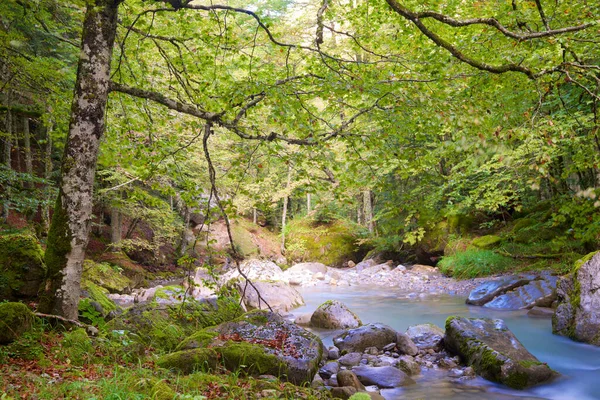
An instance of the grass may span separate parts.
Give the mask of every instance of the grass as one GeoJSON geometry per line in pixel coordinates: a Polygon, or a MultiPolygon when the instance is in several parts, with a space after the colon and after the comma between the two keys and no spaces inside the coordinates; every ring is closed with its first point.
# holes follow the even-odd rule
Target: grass
{"type": "Polygon", "coordinates": [[[507,272],[513,270],[518,262],[511,258],[499,254],[491,250],[475,249],[471,248],[463,252],[458,252],[453,255],[444,257],[438,264],[439,268],[445,274],[460,279],[468,279],[472,278],[492,275],[507,272]]]}
{"type": "Polygon", "coordinates": [[[293,399],[316,399],[328,398],[328,392],[323,393],[307,388],[300,387],[274,379],[259,379],[225,371],[222,367],[211,373],[196,372],[189,375],[182,375],[156,366],[155,360],[162,352],[147,346],[142,349],[135,347],[136,357],[128,357],[128,352],[132,351],[132,339],[106,332],[98,338],[88,338],[82,330],[61,332],[39,322],[34,329],[11,344],[0,347],[0,399],[7,400],[26,398],[47,399],[104,399],[109,400],[132,399],[188,399],[192,400],[276,398],[293,399]]]}

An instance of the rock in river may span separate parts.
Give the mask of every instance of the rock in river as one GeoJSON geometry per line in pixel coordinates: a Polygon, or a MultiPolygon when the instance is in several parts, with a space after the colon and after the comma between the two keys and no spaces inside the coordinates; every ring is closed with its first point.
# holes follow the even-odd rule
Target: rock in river
{"type": "Polygon", "coordinates": [[[446,348],[451,352],[460,356],[462,360],[473,367],[477,373],[486,379],[504,384],[515,389],[523,389],[549,380],[558,375],[544,363],[539,362],[537,358],[527,351],[514,335],[506,326],[503,320],[483,318],[470,318],[451,316],[446,320],[446,334],[444,340],[446,348]]]}
{"type": "Polygon", "coordinates": [[[420,350],[431,349],[437,350],[441,349],[444,335],[444,331],[436,325],[430,324],[420,324],[409,327],[406,332],[408,336],[420,350]]]}
{"type": "Polygon", "coordinates": [[[485,282],[480,285],[470,293],[466,301],[467,304],[476,305],[481,306],[495,298],[495,297],[515,288],[522,286],[530,282],[531,277],[521,277],[513,276],[502,279],[492,280],[485,282]]]}
{"type": "Polygon", "coordinates": [[[333,341],[335,346],[339,348],[341,352],[361,352],[370,347],[376,347],[380,349],[392,342],[396,343],[397,337],[396,331],[392,328],[382,323],[372,323],[354,329],[350,329],[336,336],[333,341]]]}
{"type": "Polygon", "coordinates": [[[542,307],[549,307],[556,298],[556,286],[557,278],[551,276],[541,280],[535,280],[497,297],[483,306],[489,308],[508,310],[524,309],[528,309],[535,306],[542,307]]]}
{"type": "Polygon", "coordinates": [[[587,256],[576,264],[576,271],[571,274],[560,279],[557,288],[559,304],[553,317],[553,332],[580,341],[600,346],[600,251],[587,256]]]}
{"type": "Polygon", "coordinates": [[[390,388],[404,386],[416,383],[415,381],[402,371],[394,367],[388,366],[377,367],[367,366],[359,366],[352,369],[360,381],[362,383],[366,385],[376,385],[381,388],[390,388]]]}
{"type": "Polygon", "coordinates": [[[340,302],[335,300],[330,300],[320,305],[312,315],[310,320],[311,326],[320,328],[331,329],[336,329],[357,328],[363,324],[356,314],[349,310],[347,306],[340,302]]]}

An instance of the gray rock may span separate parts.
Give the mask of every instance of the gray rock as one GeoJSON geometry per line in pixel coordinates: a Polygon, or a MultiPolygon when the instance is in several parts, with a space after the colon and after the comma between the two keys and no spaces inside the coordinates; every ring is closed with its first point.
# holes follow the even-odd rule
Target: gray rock
{"type": "Polygon", "coordinates": [[[369,259],[359,262],[360,263],[356,264],[355,269],[357,272],[361,272],[362,270],[372,267],[378,264],[377,263],[374,259],[369,259]]]}
{"type": "Polygon", "coordinates": [[[296,264],[286,270],[286,274],[289,273],[298,273],[309,272],[312,274],[320,273],[324,274],[328,272],[327,266],[321,263],[315,262],[308,262],[296,264]]]}
{"type": "Polygon", "coordinates": [[[467,304],[476,305],[480,306],[490,301],[497,296],[515,288],[525,285],[531,281],[530,277],[521,277],[513,276],[502,279],[486,281],[480,285],[470,293],[466,301],[467,304]]]}
{"type": "Polygon", "coordinates": [[[363,324],[356,314],[349,310],[347,306],[336,300],[332,301],[328,301],[320,305],[311,316],[311,325],[314,327],[329,329],[337,329],[356,328],[363,324]]]}
{"type": "Polygon", "coordinates": [[[329,362],[319,369],[318,373],[321,378],[325,380],[330,379],[332,376],[337,374],[339,370],[339,364],[336,362],[329,362]]]}
{"type": "Polygon", "coordinates": [[[397,332],[396,345],[399,353],[408,355],[413,356],[417,354],[418,350],[417,346],[415,344],[412,340],[406,333],[397,332]]]}
{"type": "Polygon", "coordinates": [[[377,347],[370,347],[366,349],[365,349],[364,353],[367,354],[375,356],[379,354],[379,349],[378,351],[377,347]]]}
{"type": "Polygon", "coordinates": [[[406,373],[396,368],[389,366],[376,367],[366,366],[359,366],[352,369],[360,381],[362,383],[366,385],[376,385],[381,388],[391,388],[409,385],[416,383],[406,373]]]}
{"type": "Polygon", "coordinates": [[[338,348],[334,346],[331,346],[328,350],[328,359],[332,360],[336,360],[340,358],[340,353],[338,348]]]}
{"type": "Polygon", "coordinates": [[[448,318],[446,322],[446,335],[444,339],[445,345],[449,352],[458,355],[480,375],[486,379],[504,384],[515,389],[523,389],[550,380],[558,374],[551,370],[546,364],[542,363],[524,348],[524,347],[500,319],[453,317],[448,318]]]}
{"type": "Polygon", "coordinates": [[[418,375],[421,371],[419,364],[415,361],[413,357],[405,355],[398,358],[397,367],[410,376],[414,375],[418,375]]]}
{"type": "Polygon", "coordinates": [[[337,375],[338,384],[341,386],[349,386],[353,387],[359,391],[364,391],[365,389],[364,385],[360,382],[358,378],[354,372],[349,370],[341,370],[337,375]]]}
{"type": "Polygon", "coordinates": [[[331,394],[333,398],[338,399],[346,400],[350,398],[350,397],[358,392],[359,391],[355,388],[351,386],[342,386],[340,387],[335,387],[331,388],[331,394]]]}
{"type": "Polygon", "coordinates": [[[304,326],[308,326],[310,325],[310,321],[312,314],[310,313],[306,313],[301,315],[300,315],[294,319],[294,323],[300,325],[304,326]]]}
{"type": "Polygon", "coordinates": [[[393,342],[386,345],[382,348],[383,351],[388,352],[389,352],[395,349],[396,347],[396,343],[393,342]]]}
{"type": "Polygon", "coordinates": [[[300,293],[293,287],[283,282],[271,281],[253,281],[254,287],[245,285],[245,282],[238,282],[238,290],[243,296],[244,302],[248,309],[267,309],[266,301],[274,310],[283,311],[288,311],[305,303],[300,293]],[[258,293],[259,293],[263,300],[259,299],[258,293]]]}
{"type": "Polygon", "coordinates": [[[394,329],[384,324],[378,323],[372,323],[354,329],[350,329],[334,337],[333,343],[343,352],[345,351],[352,352],[362,352],[369,347],[376,347],[381,350],[386,345],[397,340],[396,339],[397,334],[394,329]]]}
{"type": "Polygon", "coordinates": [[[484,305],[484,307],[489,308],[507,310],[527,309],[535,306],[546,307],[550,306],[556,298],[556,277],[549,277],[551,278],[540,280],[534,280],[529,283],[499,296],[484,305]]]}
{"type": "Polygon", "coordinates": [[[360,363],[362,356],[362,354],[357,352],[353,352],[344,355],[339,358],[338,362],[342,365],[348,367],[356,366],[360,363]]]}
{"type": "Polygon", "coordinates": [[[547,307],[538,307],[536,306],[529,310],[527,314],[529,316],[538,317],[551,318],[554,314],[554,309],[547,307]]]}
{"type": "Polygon", "coordinates": [[[433,324],[420,324],[409,327],[406,332],[407,335],[413,342],[419,350],[427,350],[429,349],[438,350],[442,348],[442,343],[444,335],[444,330],[433,324]]]}
{"type": "Polygon", "coordinates": [[[553,318],[553,332],[576,340],[595,345],[600,347],[600,251],[595,254],[591,254],[578,262],[581,266],[573,273],[560,279],[557,290],[559,303],[553,318]]]}

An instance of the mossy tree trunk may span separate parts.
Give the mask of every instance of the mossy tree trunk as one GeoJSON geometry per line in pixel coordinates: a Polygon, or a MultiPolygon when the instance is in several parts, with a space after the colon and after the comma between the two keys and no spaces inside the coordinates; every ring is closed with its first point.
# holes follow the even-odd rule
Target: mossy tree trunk
{"type": "Polygon", "coordinates": [[[374,232],[373,210],[372,199],[372,194],[370,190],[365,190],[363,193],[364,218],[366,226],[367,226],[370,233],[374,232]]]}
{"type": "MultiPolygon", "coordinates": [[[[3,161],[9,171],[12,167],[12,159],[11,155],[12,151],[12,112],[7,109],[5,122],[6,132],[6,137],[4,140],[4,154],[3,161]]],[[[10,188],[7,188],[7,192],[6,194],[7,200],[3,203],[2,212],[2,218],[5,223],[9,222],[8,221],[9,215],[9,208],[10,188]]],[[[9,94],[9,100],[10,98],[10,92],[9,94]]],[[[10,105],[10,99],[8,104],[10,105]]]]}
{"type": "MultiPolygon", "coordinates": [[[[46,139],[44,155],[45,155],[44,166],[44,177],[48,182],[51,176],[52,170],[52,138],[53,124],[51,120],[46,128],[46,139]]],[[[45,205],[42,214],[43,221],[44,231],[47,234],[49,230],[50,222],[50,209],[49,205],[45,205]]],[[[50,184],[46,184],[45,193],[45,197],[48,201],[50,197],[51,189],[50,184]]]]}
{"type": "Polygon", "coordinates": [[[57,200],[49,232],[46,259],[48,272],[39,307],[40,312],[58,315],[71,319],[77,319],[82,267],[89,234],[93,201],[93,186],[100,140],[105,130],[105,112],[109,90],[109,78],[112,54],[116,31],[119,0],[96,0],[87,2],[87,9],[83,24],[82,42],[68,136],[61,167],[61,181],[57,200]]]}
{"type": "MultiPolygon", "coordinates": [[[[30,125],[30,121],[28,117],[24,116],[23,121],[24,146],[25,158],[25,163],[26,173],[33,176],[33,164],[31,148],[31,140],[30,125]]],[[[30,182],[28,182],[27,185],[28,188],[32,188],[33,184],[30,182]]]]}

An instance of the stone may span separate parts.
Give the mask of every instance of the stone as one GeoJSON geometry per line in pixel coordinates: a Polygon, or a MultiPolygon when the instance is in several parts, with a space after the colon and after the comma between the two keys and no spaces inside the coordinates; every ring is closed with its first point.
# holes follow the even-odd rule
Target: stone
{"type": "Polygon", "coordinates": [[[414,274],[426,275],[433,276],[437,275],[441,275],[441,272],[435,267],[434,267],[427,265],[416,264],[411,267],[409,271],[414,274]]]}
{"type": "Polygon", "coordinates": [[[345,400],[350,399],[353,395],[357,393],[358,391],[357,389],[351,386],[343,386],[339,387],[335,387],[331,388],[331,394],[332,398],[337,399],[341,399],[345,400]]]}
{"type": "Polygon", "coordinates": [[[0,303],[0,344],[7,344],[16,340],[23,334],[31,329],[35,317],[28,307],[24,304],[16,302],[7,302],[5,303],[0,303]]]}
{"type": "Polygon", "coordinates": [[[337,373],[337,378],[339,386],[348,386],[353,387],[359,391],[364,391],[366,390],[363,384],[359,380],[355,373],[350,370],[342,370],[337,373]]]}
{"type": "Polygon", "coordinates": [[[358,272],[362,275],[368,276],[372,276],[379,273],[391,271],[392,267],[391,268],[391,263],[387,262],[386,263],[373,265],[373,266],[363,268],[358,272]]]}
{"type": "Polygon", "coordinates": [[[215,291],[218,282],[213,275],[211,275],[207,268],[202,267],[198,267],[195,272],[193,279],[194,286],[192,290],[192,296],[196,299],[212,296],[216,294],[215,291]]]}
{"type": "Polygon", "coordinates": [[[362,352],[369,347],[376,347],[380,349],[391,342],[396,341],[397,333],[395,330],[387,325],[380,323],[372,323],[356,328],[347,330],[334,337],[333,342],[335,346],[339,348],[342,353],[345,351],[350,352],[362,352]]]}
{"type": "Polygon", "coordinates": [[[240,281],[237,285],[239,293],[243,295],[244,302],[249,310],[256,309],[267,309],[265,302],[273,309],[279,311],[288,311],[299,306],[304,304],[304,300],[299,292],[294,288],[284,282],[270,281],[252,281],[254,287],[250,285],[246,285],[244,281],[240,281]],[[264,301],[260,300],[258,296],[257,291],[261,296],[264,301]]]}
{"type": "Polygon", "coordinates": [[[600,346],[600,251],[588,255],[576,263],[574,272],[560,279],[557,290],[559,302],[552,320],[553,332],[560,335],[566,336],[578,341],[600,346]]]}
{"type": "Polygon", "coordinates": [[[376,385],[381,388],[391,388],[410,385],[416,383],[406,373],[396,368],[389,366],[376,367],[368,366],[359,366],[352,369],[353,371],[363,385],[376,385]]]}
{"type": "Polygon", "coordinates": [[[547,307],[539,307],[535,306],[529,310],[527,314],[529,316],[536,317],[551,318],[554,314],[554,309],[547,307]]]}
{"type": "Polygon", "coordinates": [[[294,319],[294,323],[303,326],[308,326],[310,325],[310,321],[312,314],[310,313],[307,313],[300,315],[294,319]]]}
{"type": "Polygon", "coordinates": [[[336,360],[340,358],[340,353],[338,348],[334,346],[331,346],[328,350],[328,359],[332,360],[336,360]]]}
{"type": "Polygon", "coordinates": [[[417,346],[415,344],[412,340],[408,335],[404,333],[398,332],[396,339],[396,345],[399,353],[414,356],[417,354],[418,350],[417,346]]]}
{"type": "Polygon", "coordinates": [[[329,362],[326,364],[318,370],[318,373],[321,378],[325,380],[330,379],[332,376],[337,374],[339,370],[339,364],[336,362],[329,362]]]}
{"type": "Polygon", "coordinates": [[[470,318],[451,316],[446,320],[446,334],[444,341],[446,348],[450,353],[459,355],[464,362],[473,367],[475,371],[485,379],[504,384],[515,389],[523,389],[550,380],[555,377],[556,373],[530,353],[524,347],[506,326],[503,320],[484,318],[470,318]]]}
{"type": "Polygon", "coordinates": [[[349,268],[353,268],[357,265],[356,264],[354,261],[350,260],[347,263],[347,267],[349,268]]]}
{"type": "Polygon", "coordinates": [[[405,355],[398,357],[397,363],[397,367],[404,372],[410,376],[417,375],[422,371],[419,365],[413,357],[405,355]]]}
{"type": "Polygon", "coordinates": [[[385,352],[389,352],[395,349],[396,347],[396,343],[393,342],[386,345],[381,349],[385,352]]]}
{"type": "Polygon", "coordinates": [[[549,278],[538,280],[534,280],[525,285],[520,286],[515,289],[496,297],[492,300],[483,306],[487,308],[506,310],[528,309],[535,306],[544,307],[552,306],[551,305],[557,297],[556,292],[556,287],[557,277],[549,277],[549,278]]]}
{"type": "Polygon", "coordinates": [[[359,273],[364,269],[377,265],[377,262],[373,259],[369,259],[362,261],[357,264],[356,264],[355,268],[356,272],[360,272],[359,273]]]}
{"type": "Polygon", "coordinates": [[[44,253],[38,241],[32,234],[26,233],[14,233],[16,234],[0,235],[0,301],[6,300],[13,301],[18,299],[31,300],[36,298],[41,285],[46,275],[46,267],[44,263],[44,253]]]}
{"type": "MultiPolygon", "coordinates": [[[[271,261],[254,259],[250,259],[243,261],[240,265],[240,269],[252,282],[257,281],[285,281],[284,273],[278,265],[271,261]]],[[[235,279],[239,279],[244,280],[236,268],[230,270],[219,278],[219,282],[220,286],[224,286],[232,280],[235,279]]]]}
{"type": "Polygon", "coordinates": [[[311,316],[311,326],[319,328],[330,329],[337,329],[356,328],[363,324],[356,314],[349,310],[347,306],[336,300],[330,300],[320,305],[311,316]]]}
{"type": "Polygon", "coordinates": [[[442,348],[442,343],[444,336],[444,330],[433,324],[420,324],[418,325],[410,326],[406,332],[407,336],[411,339],[418,349],[423,350],[433,349],[434,350],[438,350],[442,348]]]}
{"type": "Polygon", "coordinates": [[[325,275],[321,272],[318,272],[313,275],[313,278],[319,280],[323,280],[325,279],[325,275]]]}
{"type": "Polygon", "coordinates": [[[375,355],[375,356],[379,354],[379,351],[376,346],[375,348],[374,346],[372,347],[368,347],[370,348],[365,349],[364,353],[370,355],[375,355]]]}
{"type": "Polygon", "coordinates": [[[521,277],[513,276],[508,278],[487,281],[481,284],[470,293],[466,301],[467,304],[476,305],[481,306],[490,301],[495,297],[515,288],[525,285],[532,280],[528,277],[521,277]]]}
{"type": "MultiPolygon", "coordinates": [[[[235,320],[223,323],[217,326],[206,328],[195,333],[183,341],[177,349],[185,356],[185,351],[196,350],[210,350],[217,353],[219,362],[228,370],[253,375],[270,374],[295,384],[310,383],[313,379],[322,357],[322,342],[317,336],[290,322],[275,313],[262,310],[255,310],[244,315],[235,320]]],[[[179,369],[176,363],[170,363],[171,368],[179,369]]],[[[195,367],[187,365],[182,371],[186,371],[195,367]]]]}
{"type": "Polygon", "coordinates": [[[328,270],[327,266],[324,264],[316,262],[307,262],[305,263],[299,263],[294,265],[286,270],[286,274],[302,273],[306,272],[310,272],[311,275],[317,273],[326,274],[328,270]]]}
{"type": "Polygon", "coordinates": [[[357,352],[353,352],[344,355],[339,358],[338,361],[340,364],[346,367],[350,367],[358,365],[360,363],[362,356],[362,354],[357,352]]]}

